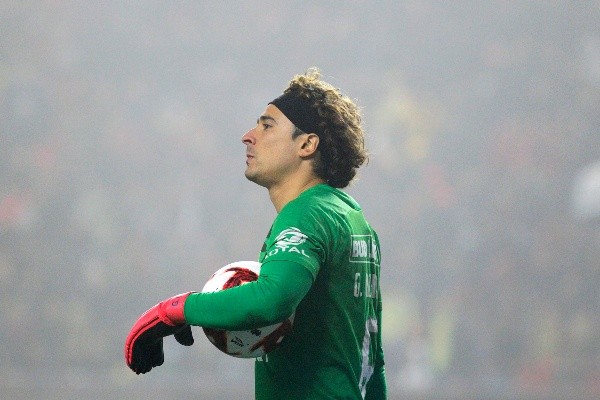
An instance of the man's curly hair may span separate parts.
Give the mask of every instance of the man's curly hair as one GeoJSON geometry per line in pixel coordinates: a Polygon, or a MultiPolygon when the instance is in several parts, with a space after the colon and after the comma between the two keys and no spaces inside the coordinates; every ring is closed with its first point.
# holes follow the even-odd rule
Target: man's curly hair
{"type": "MultiPolygon", "coordinates": [[[[313,67],[308,70],[304,75],[296,75],[290,82],[284,93],[290,92],[296,96],[307,98],[312,103],[312,107],[316,109],[320,118],[318,124],[320,128],[319,143],[313,166],[316,175],[323,179],[328,184],[337,188],[345,188],[354,178],[357,170],[368,158],[364,140],[364,133],[361,123],[361,116],[358,107],[352,100],[330,84],[322,80],[320,71],[313,67]]],[[[301,129],[295,128],[294,137],[302,133],[301,129]]]]}

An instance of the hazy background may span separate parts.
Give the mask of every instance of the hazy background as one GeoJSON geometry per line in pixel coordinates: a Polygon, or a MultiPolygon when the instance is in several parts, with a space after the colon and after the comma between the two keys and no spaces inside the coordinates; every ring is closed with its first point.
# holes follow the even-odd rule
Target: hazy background
{"type": "Polygon", "coordinates": [[[325,78],[357,101],[363,109],[371,158],[350,190],[380,235],[383,250],[382,285],[385,305],[384,336],[390,398],[419,399],[600,398],[600,1],[435,1],[431,0],[342,2],[172,1],[0,1],[0,399],[98,399],[253,398],[252,362],[219,354],[196,327],[196,344],[188,350],[167,339],[165,365],[144,376],[136,376],[124,366],[122,347],[129,329],[140,313],[164,298],[188,290],[199,290],[213,271],[234,260],[255,259],[275,213],[265,190],[244,180],[245,150],[239,139],[268,103],[284,89],[292,76],[312,66],[320,66],[325,78]]]}

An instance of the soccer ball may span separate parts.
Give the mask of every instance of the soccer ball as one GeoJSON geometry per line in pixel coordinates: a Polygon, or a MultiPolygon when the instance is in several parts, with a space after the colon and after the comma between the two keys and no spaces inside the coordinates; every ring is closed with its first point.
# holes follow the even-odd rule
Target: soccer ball
{"type": "MultiPolygon", "coordinates": [[[[259,357],[275,349],[281,342],[286,334],[292,331],[293,315],[283,322],[260,328],[242,331],[230,331],[203,327],[204,332],[211,343],[224,353],[239,358],[254,358],[259,357]]],[[[216,271],[205,284],[202,290],[203,293],[223,290],[257,280],[260,272],[260,263],[253,261],[239,261],[227,265],[216,271]]]]}

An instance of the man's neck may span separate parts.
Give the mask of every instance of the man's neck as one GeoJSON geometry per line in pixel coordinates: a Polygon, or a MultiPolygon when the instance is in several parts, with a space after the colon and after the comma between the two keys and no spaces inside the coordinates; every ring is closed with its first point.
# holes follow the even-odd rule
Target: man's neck
{"type": "Polygon", "coordinates": [[[289,180],[278,185],[268,188],[270,198],[278,214],[281,211],[285,205],[299,196],[303,192],[308,189],[324,182],[323,179],[316,177],[312,177],[301,182],[294,180],[289,180]]]}

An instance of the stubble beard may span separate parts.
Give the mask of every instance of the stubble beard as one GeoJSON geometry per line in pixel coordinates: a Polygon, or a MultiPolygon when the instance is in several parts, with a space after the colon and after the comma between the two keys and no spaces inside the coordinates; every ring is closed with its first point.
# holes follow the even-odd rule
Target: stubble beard
{"type": "Polygon", "coordinates": [[[260,178],[259,174],[253,173],[246,169],[245,173],[244,173],[247,180],[256,184],[263,187],[267,187],[267,186],[260,178]]]}

